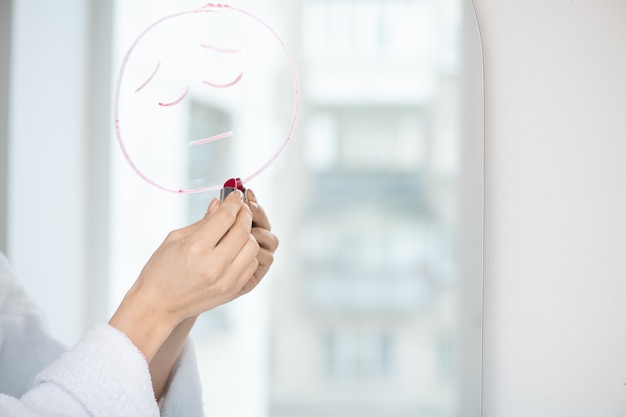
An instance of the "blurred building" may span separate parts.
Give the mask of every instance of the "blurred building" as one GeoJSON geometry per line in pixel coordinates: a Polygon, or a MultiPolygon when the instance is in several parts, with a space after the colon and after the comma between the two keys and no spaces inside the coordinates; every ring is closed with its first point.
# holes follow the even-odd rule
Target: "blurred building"
{"type": "Polygon", "coordinates": [[[270,337],[270,417],[445,416],[455,412],[457,328],[455,278],[456,186],[458,143],[458,52],[456,46],[459,20],[458,4],[432,0],[306,0],[290,5],[292,28],[299,28],[299,66],[303,88],[304,112],[298,128],[303,140],[293,143],[289,153],[289,184],[298,190],[299,199],[278,215],[287,226],[281,238],[289,247],[281,247],[281,264],[290,259],[271,295],[270,337]]]}

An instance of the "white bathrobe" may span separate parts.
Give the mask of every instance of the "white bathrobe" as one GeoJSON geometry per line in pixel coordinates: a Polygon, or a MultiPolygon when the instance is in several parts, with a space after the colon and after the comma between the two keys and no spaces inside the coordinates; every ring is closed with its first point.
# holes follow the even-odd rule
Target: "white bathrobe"
{"type": "Polygon", "coordinates": [[[147,363],[140,352],[123,333],[108,325],[98,325],[72,348],[66,349],[47,333],[38,310],[28,298],[12,274],[4,255],[0,252],[0,417],[155,417],[160,415],[170,417],[202,417],[203,411],[200,384],[193,345],[188,341],[176,366],[167,392],[158,405],[155,399],[147,363]]]}

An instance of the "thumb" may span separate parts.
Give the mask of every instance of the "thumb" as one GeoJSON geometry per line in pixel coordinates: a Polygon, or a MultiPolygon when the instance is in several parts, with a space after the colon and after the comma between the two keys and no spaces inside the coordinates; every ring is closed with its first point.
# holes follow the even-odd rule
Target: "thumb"
{"type": "Polygon", "coordinates": [[[208,206],[206,211],[202,218],[198,219],[197,221],[193,223],[193,225],[197,225],[199,224],[206,223],[214,212],[220,207],[221,203],[221,201],[217,198],[213,198],[213,199],[208,206]]]}
{"type": "Polygon", "coordinates": [[[206,211],[203,217],[190,224],[183,229],[185,229],[191,232],[195,230],[203,224],[208,223],[210,218],[213,214],[219,208],[221,204],[220,200],[218,198],[214,198],[208,206],[206,211]]]}

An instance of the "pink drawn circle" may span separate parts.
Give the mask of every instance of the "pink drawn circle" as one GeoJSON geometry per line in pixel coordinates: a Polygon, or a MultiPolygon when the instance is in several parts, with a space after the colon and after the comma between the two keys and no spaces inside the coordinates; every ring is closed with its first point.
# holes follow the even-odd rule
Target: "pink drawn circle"
{"type": "MultiPolygon", "coordinates": [[[[222,183],[204,187],[195,188],[166,186],[153,179],[142,171],[134,161],[128,150],[122,134],[124,124],[120,117],[120,97],[122,84],[129,58],[142,39],[154,28],[164,22],[180,16],[202,13],[211,13],[229,10],[251,19],[265,28],[278,43],[286,58],[292,75],[295,95],[293,112],[288,130],[285,138],[280,144],[277,150],[265,161],[255,168],[247,175],[242,175],[241,179],[244,184],[256,177],[268,167],[285,149],[292,137],[300,109],[300,85],[296,68],[294,61],[289,52],[285,43],[274,29],[256,15],[242,9],[225,4],[216,4],[210,3],[201,7],[168,15],[158,20],[149,26],[134,40],[123,59],[118,75],[116,87],[114,109],[115,131],[119,146],[125,159],[135,173],[146,182],[162,190],[178,194],[197,193],[215,190],[222,188],[222,183]]],[[[187,92],[186,90],[183,95],[176,100],[169,103],[159,103],[160,106],[171,106],[184,99],[187,92]]],[[[223,137],[229,136],[233,132],[227,132],[221,135],[223,137]]],[[[211,139],[221,139],[221,137],[216,137],[211,139]]],[[[226,87],[225,84],[217,87],[226,87]]]]}

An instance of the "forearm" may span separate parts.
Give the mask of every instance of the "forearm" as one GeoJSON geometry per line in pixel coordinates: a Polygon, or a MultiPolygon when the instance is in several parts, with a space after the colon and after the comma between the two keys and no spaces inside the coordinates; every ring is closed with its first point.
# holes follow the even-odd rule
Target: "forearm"
{"type": "Polygon", "coordinates": [[[191,330],[196,320],[196,317],[191,317],[181,322],[172,332],[166,341],[165,341],[149,363],[149,367],[156,399],[160,400],[167,388],[174,367],[179,357],[191,330]]]}

